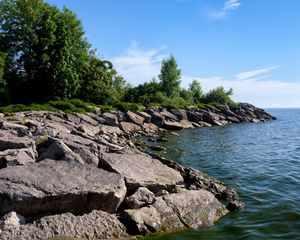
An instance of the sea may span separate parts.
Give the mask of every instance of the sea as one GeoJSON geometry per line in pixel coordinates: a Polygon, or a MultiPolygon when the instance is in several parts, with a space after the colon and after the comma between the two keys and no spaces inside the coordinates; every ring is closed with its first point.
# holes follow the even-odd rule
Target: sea
{"type": "Polygon", "coordinates": [[[145,238],[153,240],[166,240],[197,239],[202,240],[227,239],[231,240],[240,239],[250,240],[259,239],[278,239],[282,240],[289,239],[300,240],[300,109],[266,109],[266,111],[277,117],[278,120],[261,123],[244,123],[185,130],[179,132],[180,136],[168,136],[169,142],[159,144],[167,149],[163,154],[166,158],[171,159],[187,167],[195,168],[216,178],[237,189],[241,199],[245,204],[245,208],[241,212],[228,214],[211,227],[195,231],[193,230],[168,234],[162,234],[145,238]]]}

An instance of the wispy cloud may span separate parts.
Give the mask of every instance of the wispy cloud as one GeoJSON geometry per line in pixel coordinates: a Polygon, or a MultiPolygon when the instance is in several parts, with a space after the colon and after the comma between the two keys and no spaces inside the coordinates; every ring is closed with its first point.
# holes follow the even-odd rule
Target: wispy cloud
{"type": "Polygon", "coordinates": [[[279,68],[281,66],[276,65],[271,67],[258,69],[250,71],[242,72],[235,75],[234,74],[235,80],[243,80],[256,79],[260,79],[260,80],[268,78],[272,76],[273,75],[269,75],[271,74],[265,75],[265,74],[270,72],[274,70],[279,68]]]}
{"type": "Polygon", "coordinates": [[[134,85],[136,85],[149,80],[159,74],[162,59],[166,57],[162,52],[164,48],[162,45],[161,47],[147,50],[142,50],[139,46],[137,42],[133,40],[129,48],[127,49],[125,54],[111,59],[115,67],[120,74],[129,82],[134,85]]]}
{"type": "Polygon", "coordinates": [[[209,9],[211,10],[207,11],[207,16],[212,20],[217,20],[226,19],[229,14],[233,11],[237,9],[241,6],[241,2],[238,0],[227,0],[224,4],[223,8],[219,10],[215,10],[209,9]]]}

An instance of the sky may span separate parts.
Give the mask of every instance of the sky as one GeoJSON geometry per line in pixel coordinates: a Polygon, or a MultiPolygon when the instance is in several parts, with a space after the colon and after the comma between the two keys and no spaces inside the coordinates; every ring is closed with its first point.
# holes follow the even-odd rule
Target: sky
{"type": "Polygon", "coordinates": [[[188,87],[190,82],[198,78],[205,92],[220,85],[228,89],[232,87],[234,91],[233,100],[240,102],[249,102],[257,106],[266,108],[275,107],[300,107],[300,0],[294,0],[84,0],[45,0],[49,3],[56,5],[61,8],[65,6],[72,10],[82,22],[87,39],[97,51],[99,57],[112,61],[113,65],[125,79],[135,86],[151,79],[159,74],[162,59],[167,58],[172,54],[176,59],[182,75],[181,87],[188,87]]]}

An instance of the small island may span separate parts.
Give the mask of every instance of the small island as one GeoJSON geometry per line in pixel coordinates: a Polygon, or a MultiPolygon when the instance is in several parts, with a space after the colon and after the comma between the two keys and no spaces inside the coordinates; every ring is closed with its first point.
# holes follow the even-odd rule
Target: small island
{"type": "Polygon", "coordinates": [[[2,0],[0,6],[0,146],[0,239],[47,239],[55,237],[72,237],[80,239],[101,239],[130,238],[134,236],[162,232],[168,232],[208,227],[230,212],[240,211],[244,206],[234,188],[193,168],[189,168],[155,154],[144,152],[145,143],[139,141],[140,136],[152,136],[158,132],[162,132],[248,122],[257,123],[276,119],[262,109],[246,103],[235,103],[230,97],[234,90],[217,87],[204,94],[199,81],[193,80],[188,89],[180,88],[181,72],[173,55],[162,61],[159,78],[133,87],[116,71],[111,62],[101,59],[85,38],[81,23],[73,12],[66,8],[62,10],[39,0],[2,0]]]}

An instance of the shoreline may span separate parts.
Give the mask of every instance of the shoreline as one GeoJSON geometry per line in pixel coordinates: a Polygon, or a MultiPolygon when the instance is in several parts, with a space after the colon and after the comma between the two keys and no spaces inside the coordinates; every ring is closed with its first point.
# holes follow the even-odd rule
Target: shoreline
{"type": "Polygon", "coordinates": [[[133,141],[135,136],[140,135],[153,134],[157,131],[173,130],[243,122],[264,122],[275,118],[263,110],[248,104],[238,104],[234,106],[229,106],[197,108],[193,107],[179,110],[160,108],[149,108],[144,112],[135,113],[131,112],[110,111],[85,114],[72,114],[48,112],[25,112],[6,117],[0,115],[0,169],[0,202],[1,206],[0,237],[7,239],[27,239],[30,235],[32,239],[41,239],[62,236],[93,239],[117,238],[164,231],[168,232],[192,228],[196,229],[212,225],[230,211],[240,211],[243,207],[243,203],[239,201],[236,191],[222,182],[194,169],[185,167],[157,155],[143,153],[133,141]]]}

